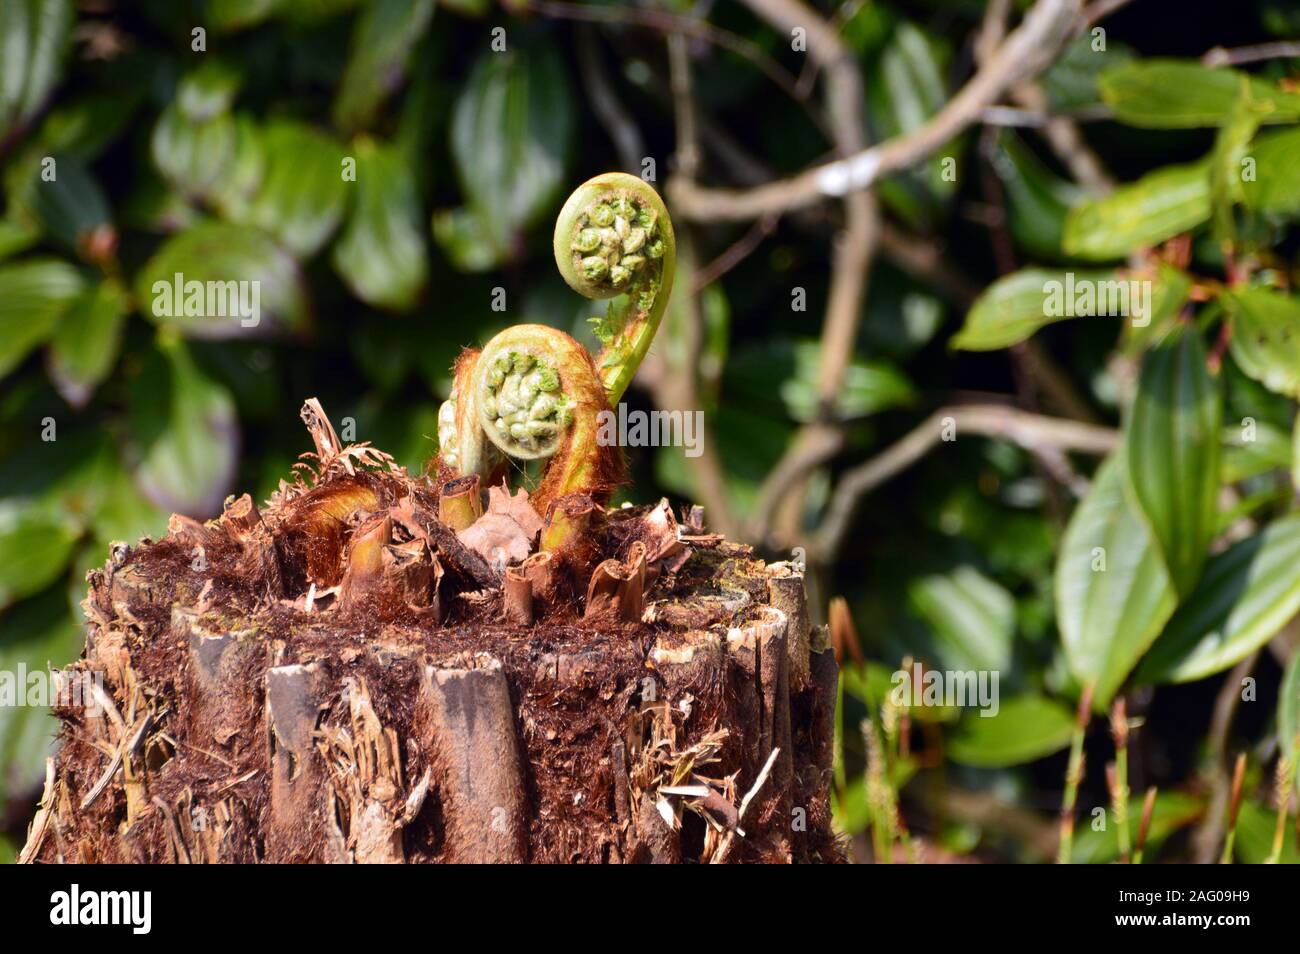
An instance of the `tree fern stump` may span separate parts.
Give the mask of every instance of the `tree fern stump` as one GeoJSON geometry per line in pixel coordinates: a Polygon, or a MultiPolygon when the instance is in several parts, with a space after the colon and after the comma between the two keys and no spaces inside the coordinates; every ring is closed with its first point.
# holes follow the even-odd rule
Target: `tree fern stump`
{"type": "Polygon", "coordinates": [[[411,476],[369,448],[337,448],[316,429],[319,471],[280,490],[261,510],[246,496],[229,501],[222,517],[204,524],[176,516],[165,539],[115,546],[105,567],[90,574],[84,658],[61,674],[63,683],[87,686],[85,704],[57,709],[64,728],[22,859],[41,862],[825,862],[842,860],[830,823],[829,796],[837,670],[823,631],[810,630],[798,567],[765,564],[748,549],[705,532],[698,511],[680,524],[667,505],[607,510],[560,500],[530,536],[525,496],[451,494],[444,479],[411,476]],[[520,561],[505,558],[515,520],[532,551],[564,512],[586,514],[578,542],[520,561]],[[469,517],[455,518],[455,501],[468,501],[469,517]]]}

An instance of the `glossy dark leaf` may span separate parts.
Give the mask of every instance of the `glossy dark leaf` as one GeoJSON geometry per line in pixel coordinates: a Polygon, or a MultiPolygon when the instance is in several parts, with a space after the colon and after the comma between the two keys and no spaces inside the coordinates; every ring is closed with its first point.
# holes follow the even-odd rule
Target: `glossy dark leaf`
{"type": "Polygon", "coordinates": [[[1231,349],[1233,357],[1242,371],[1274,392],[1293,396],[1300,395],[1300,300],[1279,291],[1260,287],[1242,289],[1226,294],[1222,300],[1232,319],[1231,349]]]}
{"type": "Polygon", "coordinates": [[[166,241],[136,276],[136,293],[142,312],[154,322],[179,328],[186,335],[201,338],[223,338],[266,335],[279,331],[300,329],[309,319],[307,294],[299,264],[269,237],[258,230],[209,221],[186,230],[166,241]],[[177,275],[182,276],[179,295],[177,291],[177,275]]]}
{"type": "Polygon", "coordinates": [[[404,80],[412,50],[428,29],[434,10],[434,0],[373,0],[358,17],[354,28],[349,56],[334,104],[333,113],[335,123],[347,133],[370,127],[381,104],[404,80]]]}
{"type": "MultiPolygon", "coordinates": [[[[59,591],[53,588],[34,600],[27,601],[0,617],[0,670],[16,679],[20,665],[30,674],[46,671],[47,665],[63,667],[75,659],[84,642],[83,631],[68,609],[59,591]]],[[[21,705],[0,705],[0,776],[6,784],[0,786],[0,811],[5,811],[10,801],[37,797],[44,774],[45,758],[52,753],[59,724],[39,697],[29,699],[26,694],[28,686],[24,683],[19,689],[24,694],[21,705]]]]}
{"type": "Polygon", "coordinates": [[[1126,460],[1136,499],[1149,522],[1176,589],[1185,596],[1195,587],[1215,531],[1220,475],[1222,412],[1221,383],[1206,370],[1206,354],[1199,335],[1192,329],[1146,355],[1126,431],[1126,460]]]}
{"type": "Polygon", "coordinates": [[[364,139],[356,143],[357,175],[354,197],[347,226],[333,250],[332,259],[335,269],[358,298],[371,305],[396,311],[408,311],[414,307],[428,278],[428,252],[418,213],[419,204],[414,178],[399,149],[364,139]]]}
{"type": "Polygon", "coordinates": [[[1147,682],[1188,682],[1225,670],[1266,642],[1300,610],[1300,514],[1279,518],[1252,536],[1211,559],[1195,592],[1178,610],[1142,664],[1137,679],[1147,682]]]}
{"type": "Polygon", "coordinates": [[[1073,208],[1066,220],[1063,247],[1067,254],[1088,260],[1105,260],[1121,258],[1139,249],[1156,245],[1181,233],[1190,231],[1208,220],[1211,213],[1209,173],[1203,162],[1189,165],[1165,167],[1149,174],[1131,184],[1120,187],[1108,196],[1085,200],[1073,208]]]}
{"type": "Polygon", "coordinates": [[[1260,213],[1294,215],[1300,212],[1300,126],[1259,135],[1251,145],[1244,158],[1241,188],[1244,200],[1248,207],[1260,213]]]}
{"type": "Polygon", "coordinates": [[[234,403],[228,391],[197,368],[183,340],[162,338],[159,349],[131,388],[131,431],[135,457],[134,478],[144,495],[158,507],[204,520],[217,514],[226,495],[232,490],[239,449],[239,434],[234,403]]]}
{"type": "Polygon", "coordinates": [[[502,53],[487,52],[481,56],[455,106],[451,134],[452,154],[467,203],[478,227],[476,231],[486,237],[497,263],[513,256],[518,235],[550,213],[559,195],[570,150],[573,127],[573,104],[566,70],[551,46],[541,45],[528,49],[514,48],[502,53]]]}
{"type": "Polygon", "coordinates": [[[1057,752],[1069,745],[1075,717],[1069,707],[1037,695],[1022,695],[1001,700],[996,715],[986,716],[978,711],[967,712],[949,738],[949,753],[952,759],[960,764],[983,768],[999,768],[1027,763],[1057,752]]]}
{"type": "Polygon", "coordinates": [[[78,270],[67,263],[56,259],[32,259],[0,265],[0,377],[6,375],[51,334],[63,310],[83,291],[84,281],[78,270]]]}
{"type": "Polygon", "coordinates": [[[944,656],[943,663],[953,669],[994,671],[1005,673],[1010,667],[1015,626],[1015,601],[1006,589],[971,566],[962,566],[947,574],[932,574],[915,580],[908,586],[907,597],[911,606],[927,623],[936,636],[944,656]]]}
{"type": "Polygon", "coordinates": [[[986,288],[971,307],[962,330],[950,341],[953,348],[976,351],[997,350],[1023,341],[1043,326],[1074,317],[1094,317],[1100,313],[1098,305],[1106,306],[1097,293],[1098,289],[1114,287],[1117,291],[1125,284],[1114,271],[1071,271],[1025,268],[999,279],[986,288]]]}
{"type": "Polygon", "coordinates": [[[49,346],[49,369],[51,378],[60,393],[74,408],[83,406],[112,369],[117,359],[123,324],[130,307],[126,291],[111,280],[105,280],[92,287],[71,303],[59,321],[49,346]]]}
{"type": "Polygon", "coordinates": [[[1122,451],[1102,464],[1086,497],[1076,507],[1060,545],[1055,577],[1058,624],[1070,669],[1080,685],[1094,684],[1094,706],[1104,708],[1163,628],[1177,604],[1177,595],[1152,533],[1126,495],[1126,466],[1122,451]]]}
{"type": "Polygon", "coordinates": [[[73,252],[83,249],[86,239],[97,229],[109,223],[111,218],[108,200],[100,184],[83,162],[73,156],[57,155],[45,157],[31,164],[22,184],[11,195],[14,213],[25,217],[44,233],[59,243],[66,251],[73,252]]]}
{"type": "Polygon", "coordinates": [[[266,163],[260,186],[247,208],[236,213],[226,212],[235,222],[256,226],[276,238],[293,254],[304,259],[314,255],[329,239],[343,218],[348,195],[344,178],[343,151],[335,141],[305,124],[288,120],[276,120],[267,124],[260,134],[262,152],[266,163]]]}
{"type": "Polygon", "coordinates": [[[59,79],[70,43],[74,14],[73,4],[68,0],[6,0],[0,7],[0,139],[26,124],[41,107],[59,79]]]}
{"type": "Polygon", "coordinates": [[[1099,80],[1104,100],[1119,120],[1130,125],[1153,128],[1189,128],[1220,125],[1230,119],[1242,90],[1256,104],[1265,122],[1284,123],[1300,120],[1300,94],[1284,91],[1275,85],[1235,70],[1208,67],[1191,60],[1147,59],[1123,64],[1106,71],[1099,80]]]}

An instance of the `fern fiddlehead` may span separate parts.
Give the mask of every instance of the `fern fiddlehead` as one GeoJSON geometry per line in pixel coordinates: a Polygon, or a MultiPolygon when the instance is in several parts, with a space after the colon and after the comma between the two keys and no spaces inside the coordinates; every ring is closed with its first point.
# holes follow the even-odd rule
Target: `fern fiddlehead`
{"type": "Polygon", "coordinates": [[[596,358],[568,334],[553,328],[528,323],[500,331],[481,351],[466,350],[456,364],[452,394],[439,411],[439,443],[442,462],[460,474],[491,478],[504,456],[518,460],[549,459],[543,480],[532,496],[540,510],[557,497],[579,492],[603,501],[621,477],[622,459],[617,449],[598,441],[598,413],[618,403],[646,354],[665,310],[675,268],[675,241],[667,210],[657,193],[640,179],[620,172],[597,176],[573,191],[558,217],[554,238],[555,260],[568,285],[588,299],[611,299],[606,316],[592,321],[603,346],[596,358]]]}
{"type": "Polygon", "coordinates": [[[603,346],[595,361],[611,407],[618,403],[647,352],[665,312],[675,272],[676,246],[671,220],[660,196],[641,179],[622,173],[609,173],[592,178],[573,192],[558,215],[553,244],[557,266],[570,287],[589,299],[612,299],[604,316],[590,319],[603,346]]]}

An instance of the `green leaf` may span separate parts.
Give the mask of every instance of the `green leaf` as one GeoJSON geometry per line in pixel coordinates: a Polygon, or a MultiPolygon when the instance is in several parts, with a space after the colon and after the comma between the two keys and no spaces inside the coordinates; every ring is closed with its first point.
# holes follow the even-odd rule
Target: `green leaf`
{"type": "Polygon", "coordinates": [[[1300,396],[1300,301],[1284,293],[1263,287],[1251,287],[1225,294],[1221,300],[1232,318],[1231,354],[1244,373],[1274,392],[1291,396],[1300,396]]]}
{"type": "Polygon", "coordinates": [[[1120,311],[1132,311],[1132,303],[1124,305],[1118,295],[1122,292],[1125,301],[1130,299],[1131,285],[1112,271],[1072,271],[1026,268],[998,279],[979,296],[968,313],[963,328],[951,341],[951,348],[978,351],[1001,349],[1025,340],[1041,327],[1072,317],[1092,317],[1102,313],[1098,306],[1107,306],[1113,292],[1120,311]]]}
{"type": "Polygon", "coordinates": [[[201,121],[187,117],[174,102],[161,114],[151,140],[152,158],[164,180],[173,188],[192,201],[210,202],[223,208],[244,210],[250,192],[260,184],[264,162],[257,131],[251,119],[222,112],[201,121]]]}
{"type": "Polygon", "coordinates": [[[32,349],[44,341],[53,330],[62,312],[83,290],[83,280],[79,271],[65,262],[54,259],[33,259],[0,266],[0,378],[4,377],[20,363],[32,349]]]}
{"type": "MultiPolygon", "coordinates": [[[[842,420],[861,418],[889,408],[910,404],[915,397],[915,391],[906,376],[891,363],[884,361],[866,361],[854,357],[849,362],[835,407],[836,416],[842,420]]],[[[792,417],[801,421],[811,421],[816,417],[820,403],[817,388],[817,379],[821,350],[819,342],[797,342],[794,350],[795,366],[794,375],[781,384],[781,395],[792,417]]]]}
{"type": "Polygon", "coordinates": [[[1005,672],[1010,668],[1015,624],[1015,601],[1006,589],[971,566],[961,566],[950,573],[929,575],[912,581],[907,590],[909,604],[929,625],[939,640],[944,664],[947,668],[1005,672]]]}
{"type": "Polygon", "coordinates": [[[1069,522],[1059,550],[1055,579],[1058,624],[1070,669],[1082,685],[1094,683],[1094,707],[1104,709],[1132,669],[1160,632],[1176,606],[1176,593],[1150,530],[1125,495],[1126,465],[1121,451],[1102,464],[1087,495],[1079,504],[1069,522]]]}
{"type": "Polygon", "coordinates": [[[0,609],[43,589],[56,579],[69,563],[79,530],[72,521],[53,507],[41,506],[20,498],[0,498],[0,609]]]}
{"type": "Polygon", "coordinates": [[[1300,732],[1300,650],[1293,651],[1284,673],[1279,690],[1277,718],[1277,739],[1280,751],[1285,752],[1290,750],[1300,732]]]}
{"type": "MultiPolygon", "coordinates": [[[[1126,323],[1120,345],[1124,353],[1135,357],[1139,356],[1173,331],[1181,313],[1190,296],[1193,280],[1189,273],[1161,261],[1151,282],[1150,311],[1146,316],[1126,323]]],[[[1139,273],[1143,281],[1147,280],[1144,273],[1139,273]]]]}
{"type": "Polygon", "coordinates": [[[1229,120],[1244,84],[1252,106],[1267,124],[1300,121],[1300,94],[1286,92],[1274,85],[1236,70],[1206,67],[1194,61],[1147,59],[1119,65],[1103,73],[1099,81],[1103,99],[1111,108],[1117,120],[1129,125],[1150,128],[1191,128],[1220,125],[1229,120]]]}
{"type": "Polygon", "coordinates": [[[357,172],[356,193],[348,224],[332,252],[332,260],[336,270],[356,296],[368,304],[397,311],[408,311],[414,307],[428,278],[427,250],[418,216],[419,201],[414,178],[401,152],[396,147],[376,145],[372,140],[364,139],[356,143],[357,172]]]}
{"type": "Polygon", "coordinates": [[[139,462],[134,471],[134,479],[145,496],[159,507],[198,518],[207,518],[217,514],[233,483],[238,458],[239,434],[234,403],[228,391],[199,371],[184,342],[164,337],[157,352],[131,388],[131,431],[139,462]]]}
{"type": "MultiPolygon", "coordinates": [[[[1276,812],[1250,801],[1244,801],[1240,808],[1234,844],[1234,857],[1239,863],[1252,864],[1264,864],[1271,855],[1277,820],[1276,812]]],[[[1300,864],[1300,853],[1293,838],[1285,830],[1279,864],[1300,864]]]]}
{"type": "Polygon", "coordinates": [[[1120,63],[1131,61],[1135,57],[1132,49],[1110,37],[1105,38],[1103,50],[1094,49],[1095,38],[1085,32],[1067,44],[1041,78],[1041,84],[1048,97],[1053,112],[1061,112],[1089,107],[1101,102],[1098,80],[1102,73],[1120,63]]]}
{"type": "Polygon", "coordinates": [[[454,108],[451,133],[452,157],[470,209],[491,244],[495,263],[513,258],[519,234],[552,214],[564,180],[564,169],[570,149],[573,129],[573,105],[566,70],[551,46],[528,49],[512,48],[508,53],[486,52],[480,58],[454,108]]]}
{"type": "MultiPolygon", "coordinates": [[[[1144,854],[1144,862],[1154,861],[1160,847],[1173,833],[1195,822],[1204,812],[1204,803],[1194,796],[1172,791],[1162,791],[1157,794],[1152,812],[1144,854]]],[[[1119,830],[1112,813],[1108,810],[1108,824],[1104,830],[1099,831],[1091,827],[1080,827],[1077,833],[1072,858],[1074,864],[1108,864],[1120,859],[1119,830]]],[[[1144,797],[1134,797],[1129,804],[1130,831],[1135,830],[1136,823],[1142,816],[1144,797]]]]}
{"type": "MultiPolygon", "coordinates": [[[[59,588],[53,588],[7,612],[0,620],[0,671],[16,675],[21,663],[29,674],[46,671],[48,665],[62,667],[75,660],[84,643],[84,631],[69,611],[59,588]]],[[[46,757],[50,755],[59,725],[47,707],[26,704],[29,700],[24,685],[21,705],[0,705],[0,780],[0,811],[4,811],[7,798],[25,799],[38,794],[46,757]]],[[[30,700],[34,702],[48,701],[38,696],[30,700]]]]}
{"type": "Polygon", "coordinates": [[[1206,164],[1199,162],[1189,165],[1165,167],[1117,189],[1108,196],[1085,200],[1073,208],[1067,217],[1063,245],[1066,254],[1090,260],[1106,260],[1124,257],[1135,250],[1152,246],[1197,227],[1209,219],[1211,213],[1210,184],[1206,164]]]}
{"type": "Polygon", "coordinates": [[[1236,225],[1234,207],[1243,200],[1242,183],[1246,150],[1259,127],[1261,118],[1251,107],[1248,97],[1243,94],[1227,121],[1220,127],[1211,156],[1210,169],[1211,200],[1214,238],[1221,243],[1236,243],[1236,225]]]}
{"type": "Polygon", "coordinates": [[[403,82],[412,49],[427,31],[434,12],[434,0],[373,0],[359,16],[354,28],[349,56],[333,107],[334,122],[347,133],[372,126],[376,114],[386,97],[403,82]]]}
{"type": "Polygon", "coordinates": [[[70,305],[59,322],[49,345],[49,369],[51,379],[62,396],[74,407],[82,407],[89,400],[95,389],[109,374],[117,360],[124,320],[131,307],[126,292],[115,281],[105,280],[85,292],[70,305]]]}
{"type": "Polygon", "coordinates": [[[32,161],[24,164],[25,173],[10,195],[11,213],[34,224],[69,251],[80,251],[84,238],[111,219],[108,202],[100,185],[82,162],[73,156],[60,155],[47,157],[32,157],[32,161]]]}
{"type": "Polygon", "coordinates": [[[151,139],[151,152],[155,165],[169,184],[191,200],[218,203],[223,199],[235,204],[261,181],[262,158],[256,129],[251,119],[232,115],[231,108],[241,80],[237,71],[223,60],[205,57],[204,64],[186,75],[177,86],[175,97],[160,116],[151,139]]]}
{"type": "Polygon", "coordinates": [[[1289,434],[1264,422],[1249,423],[1226,428],[1224,432],[1225,447],[1222,460],[1221,480],[1225,484],[1231,484],[1254,477],[1272,470],[1288,468],[1292,462],[1293,443],[1289,434]]]}
{"type": "Polygon", "coordinates": [[[307,292],[298,263],[268,236],[256,230],[207,221],[169,238],[137,274],[136,294],[142,311],[159,325],[172,326],[195,338],[226,338],[300,329],[309,319],[307,292]],[[176,274],[182,275],[181,295],[176,294],[176,274]]]}
{"type": "Polygon", "coordinates": [[[1086,197],[1086,190],[1052,173],[1015,134],[1005,133],[999,137],[998,147],[991,157],[992,167],[1001,180],[1005,191],[1008,208],[1008,222],[1012,236],[1018,245],[1033,255],[1059,259],[1066,216],[1070,208],[1086,197]]]}
{"type": "Polygon", "coordinates": [[[70,98],[54,106],[46,115],[37,134],[37,140],[42,150],[50,154],[66,154],[86,163],[93,163],[113,143],[122,136],[142,101],[144,89],[142,84],[137,87],[122,88],[116,83],[112,92],[92,92],[70,98]]]}
{"type": "Polygon", "coordinates": [[[1069,708],[1042,696],[1027,694],[1002,701],[995,715],[986,716],[978,712],[969,713],[963,717],[949,739],[949,755],[956,763],[981,768],[1001,768],[1033,761],[1061,750],[1069,744],[1074,729],[1074,715],[1069,708]]]}
{"type": "Polygon", "coordinates": [[[207,0],[205,7],[205,19],[212,24],[212,29],[218,32],[227,33],[234,32],[254,26],[262,22],[287,5],[288,0],[207,0]]]}
{"type": "Polygon", "coordinates": [[[6,219],[0,219],[0,262],[31,247],[40,239],[39,230],[30,224],[6,219]]]}
{"type": "Polygon", "coordinates": [[[226,213],[240,224],[253,225],[274,236],[299,258],[307,258],[315,254],[328,240],[343,218],[348,194],[344,180],[343,151],[334,140],[304,124],[289,120],[276,120],[267,124],[260,136],[266,165],[260,188],[246,210],[226,213]]]}
{"type": "Polygon", "coordinates": [[[1223,403],[1220,382],[1206,370],[1206,356],[1199,334],[1193,329],[1178,334],[1176,339],[1148,353],[1144,362],[1126,430],[1126,461],[1135,496],[1149,522],[1176,589],[1184,596],[1191,592],[1200,575],[1215,530],[1220,474],[1223,403]]]}
{"type": "Polygon", "coordinates": [[[1300,126],[1263,134],[1257,137],[1246,152],[1247,166],[1242,169],[1241,191],[1247,207],[1259,213],[1293,215],[1300,212],[1300,126]]]}
{"type": "Polygon", "coordinates": [[[1228,668],[1265,643],[1300,610],[1300,513],[1278,519],[1209,561],[1200,585],[1170,621],[1139,669],[1138,680],[1155,683],[1195,681],[1228,668]]]}
{"type": "Polygon", "coordinates": [[[0,140],[27,123],[43,105],[59,78],[70,39],[75,14],[70,0],[6,0],[0,7],[0,140]]]}
{"type": "Polygon", "coordinates": [[[468,208],[435,211],[432,220],[432,232],[436,241],[456,269],[465,272],[479,272],[492,270],[498,262],[499,252],[488,227],[468,208]]]}

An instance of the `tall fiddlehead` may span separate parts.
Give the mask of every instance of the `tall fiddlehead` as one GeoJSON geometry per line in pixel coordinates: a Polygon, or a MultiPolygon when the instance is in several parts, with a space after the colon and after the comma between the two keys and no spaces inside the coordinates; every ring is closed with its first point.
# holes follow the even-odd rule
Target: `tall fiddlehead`
{"type": "Polygon", "coordinates": [[[438,414],[441,461],[460,474],[492,479],[504,456],[518,460],[549,459],[543,480],[532,496],[539,509],[567,494],[582,493],[604,501],[622,476],[623,461],[617,448],[598,441],[598,414],[618,403],[646,354],[666,308],[675,266],[675,240],[666,208],[657,193],[638,177],[612,172],[590,179],[571,194],[557,220],[553,246],[557,265],[569,285],[587,298],[611,300],[606,316],[593,320],[603,348],[596,358],[570,336],[554,328],[532,324],[514,326],[499,333],[480,351],[466,350],[456,364],[452,394],[438,414]]]}
{"type": "Polygon", "coordinates": [[[607,173],[590,179],[573,192],[558,215],[553,244],[557,266],[570,287],[589,299],[612,299],[605,316],[591,319],[603,347],[595,360],[611,407],[618,403],[646,355],[666,309],[675,272],[676,246],[671,220],[660,196],[641,179],[624,173],[607,173]]]}

